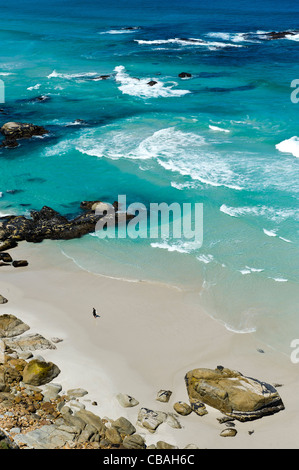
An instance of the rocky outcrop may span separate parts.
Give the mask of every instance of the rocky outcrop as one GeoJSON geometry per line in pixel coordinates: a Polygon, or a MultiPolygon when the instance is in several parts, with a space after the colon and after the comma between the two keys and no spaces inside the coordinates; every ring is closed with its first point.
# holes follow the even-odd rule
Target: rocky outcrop
{"type": "Polygon", "coordinates": [[[204,368],[191,370],[186,374],[185,379],[190,402],[192,408],[201,407],[203,403],[219,410],[223,413],[240,421],[254,420],[280,411],[284,409],[284,405],[281,398],[275,388],[271,385],[243,375],[239,372],[220,366],[214,370],[204,368]]]}
{"type": "Polygon", "coordinates": [[[30,218],[23,216],[11,216],[6,218],[2,223],[0,230],[0,239],[3,243],[0,246],[0,252],[16,245],[18,241],[26,240],[28,242],[32,242],[37,243],[47,239],[57,240],[61,239],[66,240],[81,237],[86,234],[95,231],[97,223],[105,214],[105,210],[109,208],[115,211],[111,215],[114,219],[116,224],[133,218],[134,216],[117,210],[116,203],[112,205],[95,201],[85,201],[81,203],[81,208],[84,208],[84,212],[70,220],[63,216],[52,208],[45,206],[39,211],[31,211],[30,218]]]}
{"type": "MultiPolygon", "coordinates": [[[[56,349],[56,346],[49,341],[49,340],[45,338],[41,335],[39,333],[23,335],[19,337],[15,337],[7,338],[7,337],[3,340],[7,347],[21,353],[25,351],[32,351],[48,349],[56,349]]],[[[20,330],[25,327],[24,324],[19,326],[20,330]]],[[[0,319],[1,322],[1,316],[0,319]]]]}
{"type": "MultiPolygon", "coordinates": [[[[28,342],[28,338],[32,338],[35,350],[49,344],[40,334],[22,335],[29,327],[16,317],[3,314],[0,318],[0,325],[2,336],[0,343],[0,448],[23,449],[153,449],[170,449],[175,447],[163,441],[158,441],[156,445],[147,446],[145,432],[154,432],[160,424],[164,422],[173,428],[177,429],[181,427],[174,413],[165,413],[144,408],[140,410],[138,423],[143,429],[142,435],[138,434],[134,425],[126,418],[122,416],[117,419],[102,418],[95,413],[85,409],[85,405],[79,400],[88,394],[87,390],[80,388],[72,388],[63,393],[61,384],[51,381],[56,377],[59,370],[56,365],[37,358],[27,361],[31,357],[30,350],[23,350],[33,344],[28,342]],[[14,332],[18,337],[11,337],[14,332]]],[[[139,403],[127,394],[125,403],[132,401],[135,405],[139,403]]],[[[191,443],[185,448],[195,448],[191,443]]],[[[91,404],[97,406],[96,401],[91,404]]]]}
{"type": "Polygon", "coordinates": [[[13,148],[18,146],[18,140],[23,139],[28,139],[34,136],[42,136],[48,133],[48,132],[44,127],[28,123],[12,122],[8,122],[1,127],[0,131],[4,137],[4,139],[2,143],[2,147],[6,147],[13,148]]]}
{"type": "Polygon", "coordinates": [[[262,33],[262,36],[269,40],[272,40],[283,39],[289,36],[293,36],[299,34],[299,31],[295,31],[297,30],[293,31],[281,31],[279,32],[273,31],[265,33],[262,33]]]}
{"type": "Polygon", "coordinates": [[[37,359],[33,359],[26,365],[23,371],[23,379],[24,383],[33,385],[37,386],[46,384],[50,382],[60,374],[60,370],[55,364],[51,362],[41,361],[37,359]]]}
{"type": "Polygon", "coordinates": [[[4,314],[0,316],[0,338],[8,338],[20,335],[26,331],[29,330],[30,327],[21,320],[13,315],[11,314],[4,314]]]}
{"type": "Polygon", "coordinates": [[[181,78],[190,78],[192,77],[191,73],[186,72],[182,72],[177,75],[181,78]]]}

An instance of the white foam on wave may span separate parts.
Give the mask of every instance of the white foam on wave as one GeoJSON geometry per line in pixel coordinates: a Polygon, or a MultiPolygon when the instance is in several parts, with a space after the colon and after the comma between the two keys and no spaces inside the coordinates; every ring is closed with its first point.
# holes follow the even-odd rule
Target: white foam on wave
{"type": "Polygon", "coordinates": [[[172,82],[172,84],[168,86],[159,80],[155,80],[157,83],[152,86],[147,84],[152,80],[151,78],[141,79],[135,78],[130,76],[125,70],[125,66],[117,66],[114,70],[116,73],[115,78],[116,82],[120,83],[119,89],[122,93],[142,98],[177,97],[183,96],[191,92],[188,90],[183,90],[174,88],[177,84],[176,82],[172,82]]]}
{"type": "Polygon", "coordinates": [[[217,126],[209,125],[209,128],[214,131],[218,131],[228,133],[231,131],[223,128],[221,128],[217,126]]]}
{"type": "Polygon", "coordinates": [[[52,73],[47,76],[47,78],[51,79],[52,78],[59,78],[71,80],[72,79],[83,79],[86,77],[91,77],[99,75],[95,72],[76,73],[70,74],[64,73],[60,73],[55,70],[52,73]]]}
{"type": "Polygon", "coordinates": [[[243,275],[249,274],[257,272],[262,272],[265,270],[262,268],[254,268],[247,266],[245,266],[245,268],[240,270],[239,272],[243,275]]]}
{"type": "MultiPolygon", "coordinates": [[[[85,132],[83,136],[74,142],[76,149],[82,153],[95,156],[116,159],[124,158],[142,160],[154,160],[166,170],[191,178],[190,183],[195,184],[201,183],[217,187],[222,186],[237,190],[243,189],[238,184],[239,175],[232,171],[229,163],[224,156],[218,153],[211,152],[204,137],[193,132],[184,132],[173,127],[161,129],[149,135],[141,140],[141,134],[127,130],[114,130],[111,125],[112,130],[98,137],[94,137],[94,131],[85,132]]],[[[177,186],[178,190],[184,188],[177,186]]]]}
{"type": "Polygon", "coordinates": [[[256,206],[248,207],[250,206],[238,207],[232,207],[222,204],[220,208],[220,211],[232,217],[249,216],[263,216],[273,221],[278,222],[291,218],[295,220],[299,220],[299,209],[276,209],[271,207],[265,206],[256,206]]]}
{"type": "Polygon", "coordinates": [[[263,231],[267,236],[272,237],[276,237],[277,235],[274,231],[270,231],[263,228],[263,231]]]}
{"type": "Polygon", "coordinates": [[[172,182],[171,181],[171,186],[176,189],[181,190],[190,189],[194,189],[195,185],[193,182],[180,183],[172,182]]]}
{"type": "Polygon", "coordinates": [[[229,43],[218,42],[212,41],[207,41],[197,38],[170,38],[168,39],[146,40],[140,40],[136,39],[135,41],[140,45],[154,45],[173,44],[183,46],[192,47],[206,47],[211,50],[215,50],[220,48],[229,47],[243,47],[240,45],[229,43]]]}
{"type": "Polygon", "coordinates": [[[294,243],[290,240],[280,236],[279,238],[284,241],[288,243],[294,243]]]}
{"type": "Polygon", "coordinates": [[[35,85],[27,88],[27,90],[29,90],[30,91],[39,89],[41,85],[42,84],[37,84],[35,85]]]}
{"type": "Polygon", "coordinates": [[[223,32],[211,32],[206,35],[209,37],[218,38],[225,41],[232,41],[236,43],[241,43],[245,42],[254,43],[260,43],[259,38],[258,40],[259,35],[258,34],[256,38],[252,38],[258,33],[243,33],[239,32],[235,33],[223,32]]]}
{"type": "Polygon", "coordinates": [[[115,29],[108,30],[106,31],[100,32],[97,34],[103,35],[110,34],[108,35],[126,34],[130,34],[135,32],[141,28],[135,27],[132,28],[128,29],[127,28],[115,29]]]}
{"type": "Polygon", "coordinates": [[[289,34],[285,36],[286,39],[294,41],[299,41],[299,33],[297,34],[289,34]]]}
{"type": "Polygon", "coordinates": [[[234,328],[228,324],[222,321],[219,322],[222,323],[228,331],[230,331],[234,333],[241,334],[248,334],[253,333],[257,330],[256,329],[255,327],[250,327],[242,329],[234,328]]]}
{"type": "Polygon", "coordinates": [[[280,278],[268,277],[268,278],[273,280],[277,282],[288,282],[288,279],[284,278],[280,278]]]}
{"type": "Polygon", "coordinates": [[[213,255],[210,254],[206,255],[203,254],[198,256],[195,258],[199,261],[205,263],[203,264],[208,264],[212,262],[214,259],[213,255]]]}
{"type": "Polygon", "coordinates": [[[197,249],[201,247],[201,242],[195,241],[172,240],[172,241],[164,239],[164,240],[157,242],[153,242],[150,244],[152,248],[157,248],[166,250],[170,252],[175,252],[188,254],[197,249]]]}
{"type": "Polygon", "coordinates": [[[299,138],[296,136],[294,136],[289,139],[287,139],[281,142],[275,146],[280,152],[287,153],[291,154],[296,157],[299,158],[299,138]]]}

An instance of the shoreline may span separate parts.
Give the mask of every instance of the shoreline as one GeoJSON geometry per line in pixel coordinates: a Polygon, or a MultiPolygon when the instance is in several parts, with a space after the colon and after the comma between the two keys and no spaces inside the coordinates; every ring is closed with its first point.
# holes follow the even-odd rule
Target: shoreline
{"type": "Polygon", "coordinates": [[[208,414],[202,418],[194,414],[178,417],[183,429],[174,429],[164,423],[152,434],[138,427],[138,432],[145,437],[147,445],[155,444],[159,439],[181,448],[191,443],[200,448],[293,448],[297,446],[295,430],[299,422],[299,413],[296,409],[296,399],[294,391],[298,387],[297,368],[290,360],[274,350],[266,349],[264,355],[258,352],[260,343],[253,334],[240,334],[229,331],[198,308],[198,303],[194,301],[194,293],[188,293],[167,285],[145,281],[135,282],[109,278],[80,269],[74,262],[61,254],[55,242],[45,241],[40,244],[21,243],[9,253],[16,259],[28,259],[29,265],[24,268],[2,267],[0,273],[1,294],[8,299],[8,303],[1,306],[1,312],[14,314],[30,326],[30,333],[38,332],[47,338],[58,337],[62,339],[55,350],[42,350],[41,355],[48,361],[54,361],[62,371],[54,382],[61,384],[64,390],[76,387],[84,387],[89,392],[84,401],[85,407],[102,417],[117,418],[123,415],[135,425],[139,407],[174,413],[173,404],[177,401],[189,401],[183,377],[189,370],[200,367],[215,368],[219,364],[272,384],[283,384],[279,391],[286,408],[277,414],[251,422],[237,423],[238,435],[230,440],[219,436],[223,428],[216,419],[223,414],[208,406],[208,414]],[[116,399],[118,393],[130,394],[140,402],[135,408],[122,408],[116,399]],[[157,392],[162,389],[172,390],[172,395],[169,403],[161,403],[156,400],[157,392]],[[102,317],[95,319],[91,316],[93,306],[102,317]],[[99,404],[95,407],[91,405],[92,400],[99,404]],[[256,431],[249,436],[250,429],[256,431]]]}

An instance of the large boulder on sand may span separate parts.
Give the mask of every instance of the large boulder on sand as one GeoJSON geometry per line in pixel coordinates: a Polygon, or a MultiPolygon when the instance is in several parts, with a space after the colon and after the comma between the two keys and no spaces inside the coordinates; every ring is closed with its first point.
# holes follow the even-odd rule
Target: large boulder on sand
{"type": "Polygon", "coordinates": [[[50,362],[41,361],[37,359],[33,359],[26,365],[23,371],[23,382],[27,384],[38,386],[46,384],[50,382],[59,375],[60,369],[54,363],[50,362]]]}
{"type": "Polygon", "coordinates": [[[213,407],[219,410],[223,413],[240,421],[245,421],[257,419],[277,412],[284,409],[284,405],[281,398],[275,388],[269,384],[243,375],[239,372],[218,366],[215,370],[203,368],[195,369],[188,372],[185,377],[185,380],[191,406],[202,403],[213,407]]]}
{"type": "Polygon", "coordinates": [[[0,316],[0,339],[2,336],[2,338],[6,337],[7,338],[16,336],[20,335],[26,331],[30,329],[30,327],[18,318],[11,314],[4,314],[0,316]]]}

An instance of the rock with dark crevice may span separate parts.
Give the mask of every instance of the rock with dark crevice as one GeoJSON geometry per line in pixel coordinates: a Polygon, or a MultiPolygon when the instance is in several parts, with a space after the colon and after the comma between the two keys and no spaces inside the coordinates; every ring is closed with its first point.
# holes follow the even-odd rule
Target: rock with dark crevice
{"type": "Polygon", "coordinates": [[[49,132],[42,126],[36,125],[30,123],[12,122],[8,122],[3,125],[0,129],[1,134],[4,136],[4,139],[1,146],[4,147],[13,148],[18,146],[18,140],[23,139],[29,139],[34,136],[43,136],[49,132]]]}
{"type": "Polygon", "coordinates": [[[24,241],[38,243],[45,239],[60,240],[67,240],[81,237],[84,235],[95,231],[98,221],[108,213],[110,217],[114,219],[115,225],[131,220],[134,216],[126,213],[118,211],[117,202],[112,205],[98,201],[83,201],[80,208],[85,209],[83,213],[70,220],[48,206],[44,206],[40,211],[31,211],[30,218],[23,216],[6,217],[3,221],[0,228],[0,240],[3,240],[0,244],[0,251],[4,251],[15,246],[18,241],[24,241]]]}
{"type": "Polygon", "coordinates": [[[280,396],[275,388],[271,385],[253,378],[244,376],[239,372],[225,368],[212,370],[212,369],[201,368],[192,370],[187,373],[185,379],[191,407],[193,408],[204,403],[219,410],[224,414],[243,422],[258,419],[264,416],[276,413],[284,409],[284,405],[280,396]]]}

